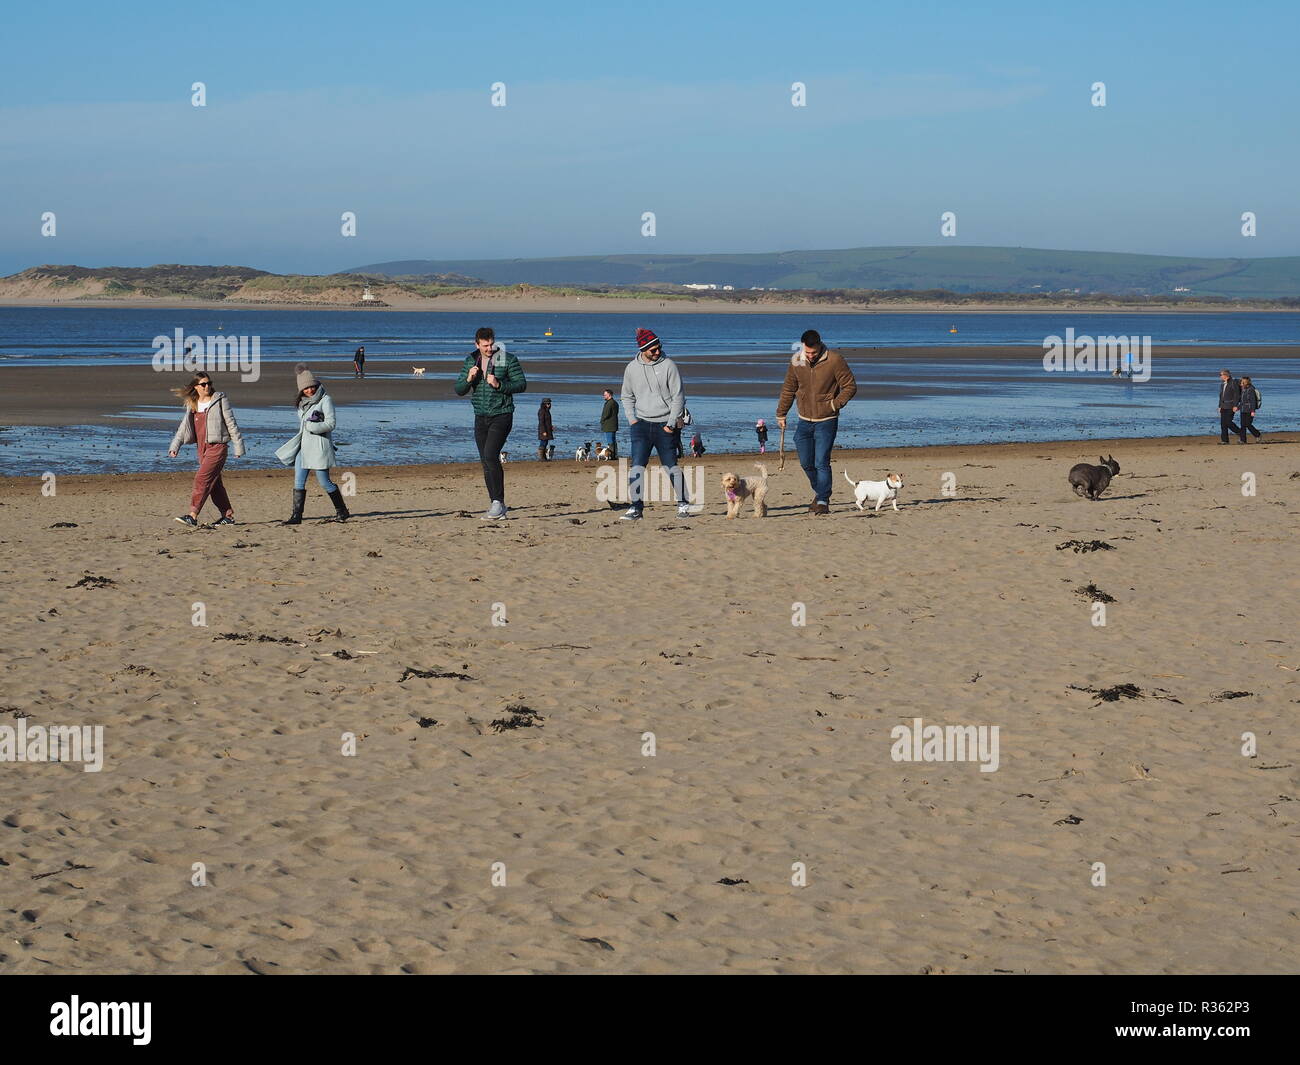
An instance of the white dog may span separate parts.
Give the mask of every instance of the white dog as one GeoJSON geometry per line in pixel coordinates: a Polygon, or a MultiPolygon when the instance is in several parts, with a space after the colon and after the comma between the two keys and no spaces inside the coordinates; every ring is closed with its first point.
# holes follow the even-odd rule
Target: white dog
{"type": "Polygon", "coordinates": [[[412,366],[412,372],[413,376],[418,377],[422,377],[425,375],[426,367],[418,367],[412,366]]]}
{"type": "Polygon", "coordinates": [[[586,442],[575,450],[575,460],[581,462],[586,462],[590,460],[592,453],[592,443],[586,442]]]}
{"type": "Polygon", "coordinates": [[[897,502],[897,493],[904,485],[903,479],[896,473],[889,474],[885,480],[879,481],[862,480],[856,482],[844,471],[845,478],[854,486],[854,493],[858,509],[863,511],[865,501],[875,501],[875,509],[877,513],[885,502],[891,502],[894,511],[898,511],[897,502]]]}
{"type": "Polygon", "coordinates": [[[502,463],[508,462],[509,452],[505,450],[501,451],[499,456],[502,463]]]}

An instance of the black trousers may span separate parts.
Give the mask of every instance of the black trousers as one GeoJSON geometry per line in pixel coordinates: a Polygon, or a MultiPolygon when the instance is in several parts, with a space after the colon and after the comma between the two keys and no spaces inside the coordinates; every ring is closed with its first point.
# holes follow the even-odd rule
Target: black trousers
{"type": "Polygon", "coordinates": [[[489,416],[475,414],[475,439],[484,472],[484,479],[490,501],[501,501],[504,505],[504,472],[500,456],[513,425],[513,412],[489,416]]]}
{"type": "Polygon", "coordinates": [[[1240,433],[1241,431],[1234,423],[1234,411],[1230,408],[1220,408],[1221,426],[1221,441],[1226,444],[1229,440],[1229,432],[1240,433]]]}
{"type": "Polygon", "coordinates": [[[1261,432],[1253,425],[1253,412],[1248,412],[1243,409],[1240,413],[1240,440],[1245,443],[1248,431],[1257,439],[1262,436],[1261,432]]]}

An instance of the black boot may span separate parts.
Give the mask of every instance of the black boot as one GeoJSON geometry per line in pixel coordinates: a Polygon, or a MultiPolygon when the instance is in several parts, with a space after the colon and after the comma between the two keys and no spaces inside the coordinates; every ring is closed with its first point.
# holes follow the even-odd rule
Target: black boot
{"type": "Polygon", "coordinates": [[[345,521],[350,517],[350,513],[347,508],[343,500],[342,494],[340,489],[336,488],[332,492],[328,493],[330,499],[334,505],[336,510],[336,520],[341,521],[345,521]]]}
{"type": "Polygon", "coordinates": [[[302,523],[303,512],[307,493],[305,489],[295,489],[293,492],[293,509],[290,518],[280,524],[284,525],[297,525],[302,523]]]}

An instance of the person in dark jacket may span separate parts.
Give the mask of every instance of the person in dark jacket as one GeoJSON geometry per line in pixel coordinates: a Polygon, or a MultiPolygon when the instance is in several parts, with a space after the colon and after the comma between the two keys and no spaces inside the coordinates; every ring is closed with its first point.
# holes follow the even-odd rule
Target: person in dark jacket
{"type": "Polygon", "coordinates": [[[484,478],[490,501],[489,510],[481,517],[485,520],[502,520],[508,515],[504,500],[504,471],[500,456],[512,427],[515,407],[514,395],[525,391],[528,384],[518,358],[506,351],[504,344],[497,342],[492,328],[484,327],[477,330],[475,338],[476,350],[468,354],[453,389],[459,396],[469,394],[475,415],[475,440],[484,472],[484,478]]]}
{"type": "Polygon", "coordinates": [[[553,454],[555,436],[551,413],[551,399],[547,398],[541,401],[538,412],[538,458],[542,461],[548,461],[553,454]]]}
{"type": "Polygon", "coordinates": [[[365,350],[364,346],[359,346],[354,355],[354,378],[364,378],[365,370],[365,350]]]}
{"type": "Polygon", "coordinates": [[[1239,431],[1241,443],[1250,443],[1246,433],[1251,433],[1258,440],[1263,434],[1253,425],[1253,418],[1260,405],[1260,397],[1250,377],[1244,375],[1240,380],[1240,392],[1239,409],[1240,427],[1239,431]]]}
{"type": "Polygon", "coordinates": [[[614,398],[611,390],[606,389],[603,393],[604,402],[600,418],[600,428],[603,442],[610,450],[610,459],[617,459],[617,436],[619,413],[618,403],[614,398]]]}
{"type": "Polygon", "coordinates": [[[703,443],[701,434],[697,431],[693,436],[691,440],[691,449],[694,457],[702,457],[705,453],[706,449],[703,443]]]}
{"type": "Polygon", "coordinates": [[[1229,432],[1240,432],[1234,421],[1234,415],[1240,404],[1240,383],[1232,377],[1229,369],[1222,369],[1220,373],[1220,388],[1218,405],[1220,417],[1221,444],[1229,444],[1229,432]]]}
{"type": "Polygon", "coordinates": [[[768,430],[766,425],[764,419],[758,419],[756,423],[755,429],[759,447],[759,453],[763,455],[766,451],[766,445],[768,437],[768,430]]]}

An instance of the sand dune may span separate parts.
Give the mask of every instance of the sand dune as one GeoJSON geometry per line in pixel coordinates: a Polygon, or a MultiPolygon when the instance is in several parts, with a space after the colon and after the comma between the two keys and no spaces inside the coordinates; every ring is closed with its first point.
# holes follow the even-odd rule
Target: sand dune
{"type": "Polygon", "coordinates": [[[0,972],[1292,972],[1297,966],[1297,593],[1296,518],[1300,510],[1300,440],[1218,448],[1211,439],[1111,443],[1124,468],[1101,503],[1071,496],[1064,471],[1095,456],[1096,443],[837,453],[834,514],[807,518],[808,487],[794,461],[772,479],[771,519],[725,522],[716,477],[741,459],[707,460],[707,513],[684,522],[662,505],[630,529],[596,499],[594,466],[509,464],[510,522],[482,524],[483,491],[475,467],[359,468],[351,523],[324,523],[330,505],[313,485],[304,526],[284,529],[289,474],[233,469],[226,478],[242,525],[191,531],[171,521],[188,500],[188,474],[61,478],[51,499],[34,479],[0,479],[1,725],[104,725],[104,771],[68,765],[0,763],[0,972]],[[893,761],[891,729],[919,717],[927,724],[999,726],[1001,764],[893,761]],[[896,468],[907,481],[899,513],[860,514],[845,502],[842,465],[861,478],[896,468]],[[1088,584],[1112,596],[1105,627],[1093,626],[1088,584]],[[1142,694],[1108,701],[1086,691],[1127,684],[1142,694]],[[1067,540],[1108,542],[1115,550],[1058,549],[1067,540]],[[1241,755],[1244,732],[1257,736],[1258,757],[1241,755]]]}

